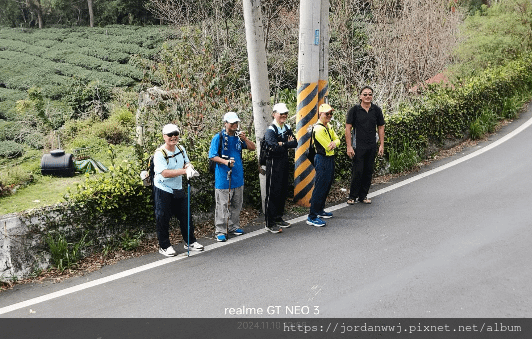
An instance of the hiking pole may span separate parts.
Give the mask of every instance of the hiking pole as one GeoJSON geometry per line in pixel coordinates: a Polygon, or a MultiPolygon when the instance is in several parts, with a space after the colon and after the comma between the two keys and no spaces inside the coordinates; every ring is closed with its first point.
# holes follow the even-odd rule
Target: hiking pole
{"type": "Polygon", "coordinates": [[[191,226],[190,228],[191,220],[190,204],[191,200],[191,189],[190,180],[188,180],[187,200],[187,209],[188,221],[187,242],[188,246],[187,247],[187,255],[189,258],[190,254],[190,232],[191,226]]]}
{"type": "MultiPolygon", "coordinates": [[[[228,216],[227,214],[226,231],[226,235],[228,239],[229,237],[228,227],[230,216],[230,212],[229,208],[231,196],[231,187],[232,171],[232,167],[230,167],[230,170],[229,170],[227,175],[229,183],[228,193],[227,212],[228,216]]],[[[234,160],[233,158],[229,158],[231,159],[228,161],[234,160]]],[[[233,165],[234,167],[234,162],[233,165]]]]}

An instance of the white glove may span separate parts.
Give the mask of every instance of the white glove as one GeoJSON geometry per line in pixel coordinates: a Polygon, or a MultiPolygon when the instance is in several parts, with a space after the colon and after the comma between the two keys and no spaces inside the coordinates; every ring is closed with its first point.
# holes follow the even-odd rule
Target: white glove
{"type": "Polygon", "coordinates": [[[186,169],[187,180],[190,180],[190,178],[199,176],[199,174],[194,168],[192,164],[191,164],[187,166],[186,165],[185,171],[186,169]]]}

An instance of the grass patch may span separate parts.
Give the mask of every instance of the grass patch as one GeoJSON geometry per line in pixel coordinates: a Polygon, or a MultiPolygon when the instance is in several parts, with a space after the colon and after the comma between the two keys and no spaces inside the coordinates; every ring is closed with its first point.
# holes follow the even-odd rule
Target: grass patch
{"type": "Polygon", "coordinates": [[[17,189],[16,193],[12,195],[0,198],[0,215],[21,212],[29,209],[47,206],[62,202],[63,200],[63,195],[67,193],[68,186],[69,187],[84,181],[85,176],[79,174],[78,176],[65,178],[56,178],[48,176],[42,176],[33,184],[17,189]]]}

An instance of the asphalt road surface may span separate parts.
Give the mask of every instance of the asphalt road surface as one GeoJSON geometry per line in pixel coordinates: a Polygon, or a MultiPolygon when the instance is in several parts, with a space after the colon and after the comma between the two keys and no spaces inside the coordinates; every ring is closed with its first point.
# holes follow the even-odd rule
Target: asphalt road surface
{"type": "MultiPolygon", "coordinates": [[[[187,258],[183,255],[168,259],[156,254],[128,260],[82,277],[55,284],[22,286],[0,294],[0,318],[201,318],[238,317],[277,318],[301,317],[386,318],[404,317],[427,318],[499,318],[532,316],[532,199],[532,110],[527,110],[521,117],[485,141],[452,157],[431,164],[418,173],[372,188],[372,205],[338,205],[328,209],[335,214],[323,228],[308,226],[300,217],[281,234],[272,234],[259,230],[225,243],[208,245],[205,252],[187,258]]],[[[175,248],[183,252],[182,244],[175,248]]]]}

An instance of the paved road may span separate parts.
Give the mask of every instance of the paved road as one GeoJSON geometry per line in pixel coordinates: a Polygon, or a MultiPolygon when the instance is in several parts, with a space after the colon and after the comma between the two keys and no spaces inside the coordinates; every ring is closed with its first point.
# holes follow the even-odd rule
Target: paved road
{"type": "Polygon", "coordinates": [[[532,245],[532,127],[526,127],[517,135],[509,134],[520,126],[529,126],[532,114],[530,110],[489,140],[450,158],[434,163],[419,173],[399,180],[392,185],[376,187],[372,193],[373,205],[333,206],[334,216],[323,229],[297,222],[282,234],[271,234],[259,231],[227,243],[210,245],[204,253],[187,258],[163,259],[157,254],[125,261],[87,276],[52,285],[21,286],[0,295],[0,317],[63,318],[154,317],[236,317],[247,316],[267,318],[306,317],[532,317],[532,311],[532,245]]]}

